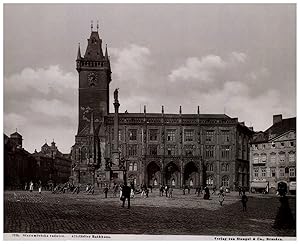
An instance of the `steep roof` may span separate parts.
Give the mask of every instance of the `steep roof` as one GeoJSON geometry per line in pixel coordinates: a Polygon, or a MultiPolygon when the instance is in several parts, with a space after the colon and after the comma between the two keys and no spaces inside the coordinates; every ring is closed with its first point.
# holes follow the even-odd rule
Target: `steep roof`
{"type": "Polygon", "coordinates": [[[262,143],[267,142],[271,139],[292,130],[296,131],[296,117],[294,117],[292,118],[282,119],[281,121],[274,124],[266,130],[264,132],[260,131],[261,132],[256,132],[253,136],[251,143],[262,143]]]}
{"type": "Polygon", "coordinates": [[[292,117],[294,118],[289,118],[281,120],[281,121],[274,124],[264,132],[268,133],[269,135],[273,135],[276,136],[284,133],[291,130],[295,130],[296,132],[296,117],[292,117]]]}
{"type": "Polygon", "coordinates": [[[22,135],[17,132],[15,132],[11,134],[10,137],[13,138],[22,138],[22,135]]]}

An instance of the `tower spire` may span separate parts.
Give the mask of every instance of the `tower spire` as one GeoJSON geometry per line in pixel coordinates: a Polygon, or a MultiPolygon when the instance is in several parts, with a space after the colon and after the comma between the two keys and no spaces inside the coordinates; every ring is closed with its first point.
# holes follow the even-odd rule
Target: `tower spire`
{"type": "Polygon", "coordinates": [[[97,33],[99,29],[99,20],[97,20],[97,33]]]}
{"type": "Polygon", "coordinates": [[[81,52],[80,47],[80,43],[78,43],[78,49],[77,58],[78,60],[81,59],[81,52]]]}
{"type": "Polygon", "coordinates": [[[93,30],[93,20],[91,20],[91,33],[93,30]]]}

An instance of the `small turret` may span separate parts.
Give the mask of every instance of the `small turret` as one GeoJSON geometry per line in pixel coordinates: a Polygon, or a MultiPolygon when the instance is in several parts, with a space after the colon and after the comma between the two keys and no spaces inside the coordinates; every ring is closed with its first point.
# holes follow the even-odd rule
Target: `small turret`
{"type": "Polygon", "coordinates": [[[109,60],[108,54],[107,45],[106,43],[105,56],[105,60],[109,61],[107,60],[109,60]]]}
{"type": "Polygon", "coordinates": [[[78,43],[78,47],[77,60],[80,60],[82,57],[81,56],[80,43],[78,43]]]}

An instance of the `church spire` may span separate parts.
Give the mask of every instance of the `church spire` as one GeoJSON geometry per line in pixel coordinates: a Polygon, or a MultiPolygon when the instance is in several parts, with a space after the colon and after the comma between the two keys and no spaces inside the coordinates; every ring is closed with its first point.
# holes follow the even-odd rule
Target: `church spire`
{"type": "Polygon", "coordinates": [[[80,47],[80,43],[78,43],[78,47],[77,60],[81,59],[81,52],[80,47]]]}

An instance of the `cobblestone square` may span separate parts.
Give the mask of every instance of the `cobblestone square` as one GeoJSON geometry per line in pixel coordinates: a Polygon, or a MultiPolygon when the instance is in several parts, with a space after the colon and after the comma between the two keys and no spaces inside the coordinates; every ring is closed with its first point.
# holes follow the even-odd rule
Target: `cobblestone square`
{"type": "MultiPolygon", "coordinates": [[[[225,198],[224,205],[220,207],[217,195],[211,195],[211,200],[204,200],[202,196],[198,197],[194,193],[183,195],[181,191],[175,190],[172,198],[161,197],[156,189],[149,194],[149,198],[143,198],[137,194],[131,201],[131,209],[121,208],[121,202],[118,197],[113,197],[111,192],[105,200],[103,193],[99,191],[92,195],[87,195],[82,192],[78,194],[52,194],[46,191],[41,194],[22,191],[14,192],[4,192],[4,233],[72,233],[95,234],[139,234],[162,235],[188,235],[261,236],[296,236],[296,229],[278,230],[272,228],[280,203],[278,197],[273,195],[249,195],[248,212],[243,212],[239,196],[236,192],[228,193],[225,198]]],[[[296,198],[291,196],[288,201],[295,219],[296,198]]]]}

